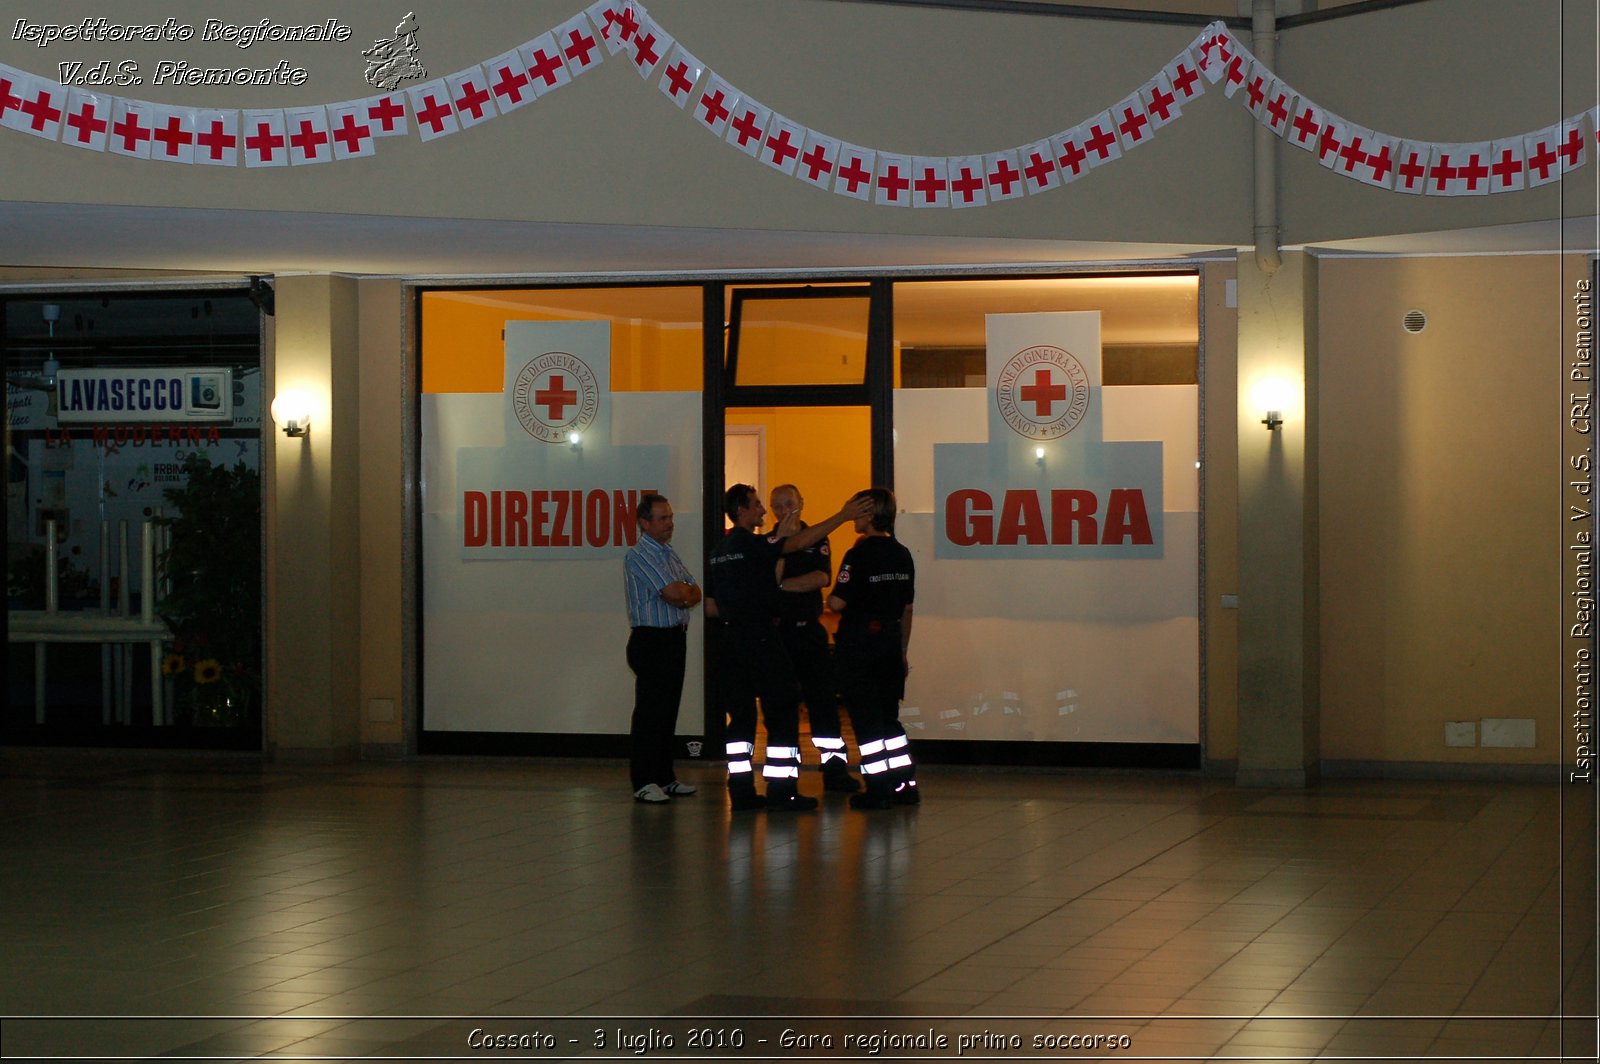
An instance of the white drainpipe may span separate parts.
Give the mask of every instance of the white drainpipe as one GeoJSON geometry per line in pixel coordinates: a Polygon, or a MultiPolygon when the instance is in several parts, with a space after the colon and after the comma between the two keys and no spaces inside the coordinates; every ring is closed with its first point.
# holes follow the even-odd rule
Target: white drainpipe
{"type": "MultiPolygon", "coordinates": [[[[1264,273],[1270,274],[1277,271],[1283,262],[1279,248],[1279,231],[1276,187],[1277,177],[1276,159],[1277,137],[1265,124],[1256,123],[1254,133],[1254,162],[1255,188],[1253,232],[1257,267],[1264,273]]],[[[1275,68],[1276,17],[1275,0],[1254,0],[1252,12],[1252,49],[1257,59],[1268,69],[1275,68]]]]}

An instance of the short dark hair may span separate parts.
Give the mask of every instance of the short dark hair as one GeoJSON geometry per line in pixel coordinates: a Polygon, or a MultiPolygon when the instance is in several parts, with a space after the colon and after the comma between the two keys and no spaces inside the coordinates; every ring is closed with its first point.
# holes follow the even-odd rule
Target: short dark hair
{"type": "Polygon", "coordinates": [[[645,521],[652,520],[654,510],[657,505],[668,501],[666,497],[658,493],[647,492],[639,497],[636,507],[636,516],[638,520],[645,521]]]}
{"type": "Polygon", "coordinates": [[[724,511],[729,520],[737,521],[738,511],[748,506],[752,497],[756,495],[756,490],[751,484],[737,483],[727,489],[724,500],[724,511]]]}
{"type": "Polygon", "coordinates": [[[857,493],[856,498],[866,497],[872,501],[873,509],[870,516],[872,529],[893,534],[897,510],[897,502],[893,493],[889,489],[881,487],[873,487],[857,493]]]}

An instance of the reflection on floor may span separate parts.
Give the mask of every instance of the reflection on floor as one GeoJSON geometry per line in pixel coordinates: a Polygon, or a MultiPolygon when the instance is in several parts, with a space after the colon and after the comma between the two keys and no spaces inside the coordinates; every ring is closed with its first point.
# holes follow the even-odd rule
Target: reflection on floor
{"type": "Polygon", "coordinates": [[[7,1055],[422,1056],[618,1059],[641,1055],[896,1057],[980,1056],[1259,1059],[1584,1056],[1595,1048],[1595,988],[1593,791],[1523,783],[1332,781],[1306,791],[1243,790],[1203,776],[925,771],[922,808],[854,814],[833,794],[817,814],[729,814],[714,763],[681,766],[702,793],[661,807],[632,802],[620,763],[448,760],[309,768],[265,766],[247,758],[7,749],[0,752],[0,1000],[7,1055]],[[98,1020],[16,1020],[17,1015],[98,1016],[98,1020]]]}

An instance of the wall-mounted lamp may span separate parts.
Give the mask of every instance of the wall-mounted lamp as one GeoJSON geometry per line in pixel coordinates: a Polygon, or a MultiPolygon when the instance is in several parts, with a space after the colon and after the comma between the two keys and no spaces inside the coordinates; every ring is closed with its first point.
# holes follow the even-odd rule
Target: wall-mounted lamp
{"type": "Polygon", "coordinates": [[[1251,398],[1255,409],[1265,412],[1261,422],[1270,432],[1280,429],[1284,423],[1283,411],[1293,405],[1298,389],[1286,380],[1278,377],[1269,377],[1257,381],[1251,391],[1251,398]]]}
{"type": "Polygon", "coordinates": [[[1283,424],[1283,419],[1279,410],[1272,409],[1266,411],[1266,416],[1262,419],[1262,424],[1266,426],[1269,431],[1274,431],[1280,428],[1283,424]]]}
{"type": "Polygon", "coordinates": [[[281,426],[286,436],[296,438],[306,437],[309,431],[310,413],[310,404],[307,396],[300,392],[289,391],[278,394],[272,402],[270,412],[274,422],[281,426]]]}
{"type": "Polygon", "coordinates": [[[1034,452],[1036,463],[1040,468],[1044,468],[1045,464],[1045,458],[1046,452],[1044,447],[1040,446],[1035,448],[1034,452]]]}
{"type": "Polygon", "coordinates": [[[568,441],[572,449],[575,451],[581,450],[582,446],[582,436],[579,431],[575,430],[568,433],[568,441]]]}

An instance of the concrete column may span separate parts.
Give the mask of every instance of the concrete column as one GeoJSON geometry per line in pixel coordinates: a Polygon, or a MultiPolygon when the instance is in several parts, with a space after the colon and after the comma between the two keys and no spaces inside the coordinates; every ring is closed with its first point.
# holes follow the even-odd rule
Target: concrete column
{"type": "Polygon", "coordinates": [[[316,274],[277,278],[269,395],[296,390],[310,399],[310,431],[305,438],[288,438],[275,423],[266,450],[267,612],[266,748],[269,756],[289,760],[336,761],[356,757],[359,742],[360,578],[358,304],[355,280],[316,274]]]}
{"type": "Polygon", "coordinates": [[[1250,786],[1302,786],[1315,779],[1320,759],[1319,717],[1316,435],[1316,263],[1306,253],[1285,253],[1280,269],[1264,274],[1249,251],[1238,261],[1238,551],[1239,585],[1238,652],[1239,665],[1237,782],[1250,786]],[[1261,423],[1269,408],[1280,411],[1284,424],[1271,430],[1261,423]]]}

